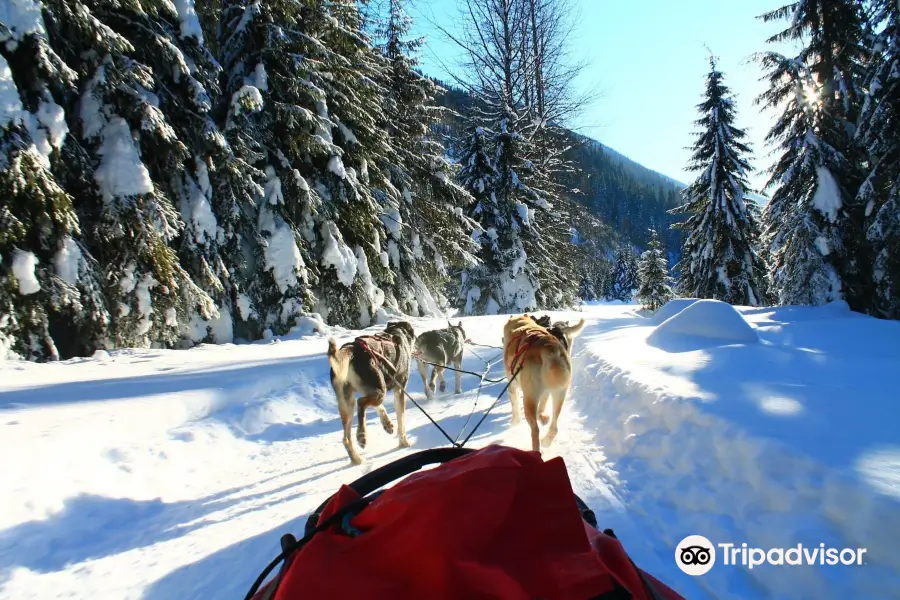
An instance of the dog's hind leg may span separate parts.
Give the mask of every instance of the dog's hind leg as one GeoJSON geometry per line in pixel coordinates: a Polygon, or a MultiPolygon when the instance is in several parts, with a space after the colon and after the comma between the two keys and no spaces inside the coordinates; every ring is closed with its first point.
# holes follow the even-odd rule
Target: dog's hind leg
{"type": "Polygon", "coordinates": [[[462,356],[460,355],[454,362],[454,366],[457,370],[455,374],[456,376],[455,393],[458,394],[462,393],[462,374],[460,370],[462,366],[462,356]]]}
{"type": "Polygon", "coordinates": [[[440,380],[440,386],[439,388],[441,392],[445,392],[446,386],[444,375],[445,367],[436,368],[437,374],[440,380]]]}
{"type": "Polygon", "coordinates": [[[510,401],[512,414],[511,421],[512,426],[521,423],[521,414],[519,400],[520,387],[517,381],[514,379],[511,380],[507,390],[508,397],[510,401]]]}
{"type": "Polygon", "coordinates": [[[549,447],[554,440],[558,432],[557,424],[560,413],[567,396],[568,388],[553,391],[553,412],[550,426],[541,442],[543,447],[549,447]]]}
{"type": "Polygon", "coordinates": [[[358,410],[358,418],[357,441],[361,447],[365,447],[367,442],[366,425],[366,410],[369,406],[378,407],[383,403],[385,392],[379,391],[370,395],[361,397],[357,400],[358,410]]]}
{"type": "Polygon", "coordinates": [[[539,436],[539,430],[536,416],[538,399],[528,394],[526,394],[523,399],[525,419],[529,426],[531,431],[532,450],[540,453],[539,436]]]}
{"type": "Polygon", "coordinates": [[[546,406],[550,393],[546,391],[541,395],[537,407],[537,413],[541,424],[545,425],[549,422],[550,418],[545,412],[546,406]]]}
{"type": "Polygon", "coordinates": [[[422,379],[425,392],[426,398],[430,400],[433,399],[433,390],[431,385],[429,384],[427,370],[428,372],[428,365],[420,360],[416,360],[418,371],[422,379]]]}
{"type": "Polygon", "coordinates": [[[397,384],[394,388],[395,410],[397,415],[399,446],[405,448],[411,446],[406,436],[405,425],[405,412],[406,398],[405,383],[402,385],[397,384]]]}
{"type": "Polygon", "coordinates": [[[345,386],[338,395],[338,402],[343,431],[343,444],[353,464],[358,465],[363,461],[354,448],[351,434],[352,430],[353,406],[353,389],[349,386],[345,386]]]}

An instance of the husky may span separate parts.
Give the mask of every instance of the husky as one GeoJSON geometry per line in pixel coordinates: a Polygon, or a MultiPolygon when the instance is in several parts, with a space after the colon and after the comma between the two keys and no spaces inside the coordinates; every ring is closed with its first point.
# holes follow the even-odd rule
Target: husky
{"type": "Polygon", "coordinates": [[[559,321],[551,322],[551,317],[548,315],[544,315],[538,318],[529,315],[536,323],[546,329],[564,345],[571,355],[572,349],[572,343],[574,338],[566,335],[569,326],[567,321],[559,321]]]}
{"type": "Polygon", "coordinates": [[[466,337],[461,321],[454,325],[448,321],[448,328],[423,332],[416,340],[414,353],[419,373],[422,379],[426,395],[429,401],[434,398],[435,384],[436,377],[440,379],[440,391],[444,393],[446,386],[444,376],[444,367],[433,366],[430,381],[427,377],[428,364],[422,361],[427,361],[436,365],[453,366],[456,370],[456,378],[455,393],[459,395],[462,391],[461,382],[462,373],[457,369],[461,369],[466,337]]]}
{"type": "Polygon", "coordinates": [[[571,361],[567,347],[581,332],[585,324],[584,319],[574,325],[561,327],[560,331],[565,341],[559,339],[537,323],[533,316],[526,314],[510,318],[505,326],[503,335],[505,372],[509,383],[508,392],[512,408],[512,424],[516,424],[521,420],[518,396],[522,391],[525,418],[531,430],[532,450],[537,452],[551,445],[558,432],[558,418],[572,382],[571,361]],[[549,421],[549,427],[543,439],[539,439],[538,417],[545,426],[549,421]],[[552,396],[553,410],[552,419],[544,412],[548,399],[552,396]]]}
{"type": "Polygon", "coordinates": [[[351,437],[354,397],[356,393],[362,394],[357,403],[358,420],[357,441],[363,449],[366,444],[366,411],[368,407],[374,407],[386,432],[393,436],[394,426],[383,404],[387,391],[393,389],[400,447],[410,447],[405,430],[405,394],[410,372],[410,366],[415,333],[411,324],[404,321],[388,323],[384,332],[372,335],[359,336],[339,349],[333,337],[329,339],[327,354],[331,369],[331,383],[337,397],[343,428],[343,443],[353,464],[359,464],[363,461],[354,448],[351,437]]]}

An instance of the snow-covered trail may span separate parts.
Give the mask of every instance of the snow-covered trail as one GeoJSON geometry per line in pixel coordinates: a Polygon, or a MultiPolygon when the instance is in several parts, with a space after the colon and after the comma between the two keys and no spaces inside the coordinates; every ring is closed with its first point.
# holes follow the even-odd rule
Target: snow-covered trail
{"type": "MultiPolygon", "coordinates": [[[[859,331],[872,356],[852,346],[839,362],[831,359],[834,344],[816,321],[787,323],[791,310],[744,312],[764,339],[760,346],[720,343],[662,350],[646,344],[654,322],[625,305],[603,305],[553,316],[589,323],[574,347],[574,386],[560,418],[560,434],[544,457],[564,456],[575,491],[594,509],[601,527],[612,527],[636,562],[689,598],[892,598],[900,587],[900,561],[894,551],[900,531],[900,459],[884,453],[900,446],[900,418],[892,403],[900,360],[894,324],[840,316],[828,326],[847,335],[859,331]],[[815,567],[717,568],[702,578],[683,575],[672,560],[676,544],[688,534],[765,547],[826,544],[869,547],[866,570],[825,570],[815,567]],[[876,455],[882,460],[862,477],[851,477],[841,461],[876,455]],[[856,420],[843,411],[838,422],[826,409],[843,407],[853,397],[856,420]],[[784,371],[800,359],[820,363],[820,370],[784,371]],[[764,410],[750,410],[756,400],[764,410]]],[[[414,447],[400,450],[370,410],[364,464],[352,467],[342,446],[338,413],[328,378],[325,336],[234,346],[204,346],[188,351],[121,351],[110,357],[44,365],[5,363],[0,371],[0,598],[241,598],[264,564],[277,554],[280,534],[302,531],[306,516],[339,486],[407,453],[447,444],[440,432],[410,403],[407,410],[407,433],[414,447]]],[[[408,391],[454,437],[471,414],[477,377],[463,376],[463,393],[425,402],[421,379],[414,370],[408,391]]],[[[528,449],[528,426],[510,427],[510,406],[504,397],[468,444],[476,448],[495,442],[528,449]]],[[[482,344],[499,345],[506,316],[462,318],[468,337],[482,344]]],[[[504,386],[485,385],[470,428],[504,386]]],[[[483,361],[470,351],[464,368],[481,372],[483,361]]],[[[446,325],[444,320],[414,322],[417,332],[446,325]]],[[[500,351],[475,347],[476,354],[492,359],[500,351]]],[[[391,396],[385,406],[395,420],[391,396]]],[[[358,332],[342,332],[341,342],[358,332]]]]}
{"type": "MultiPolygon", "coordinates": [[[[8,367],[0,398],[1,454],[4,474],[0,486],[4,509],[0,517],[0,597],[45,599],[66,592],[78,597],[155,598],[241,597],[259,570],[276,552],[280,533],[301,530],[306,516],[339,486],[406,453],[447,444],[440,432],[410,403],[407,410],[407,432],[413,448],[398,449],[396,436],[387,436],[370,410],[368,444],[361,467],[351,466],[340,440],[340,425],[324,355],[325,337],[242,346],[201,348],[187,351],[116,352],[109,361],[84,360],[55,365],[19,365],[8,367]],[[16,452],[27,447],[27,458],[16,452]]],[[[575,487],[599,514],[622,509],[611,478],[605,477],[604,458],[570,402],[561,418],[561,434],[545,456],[565,455],[575,487]]],[[[460,431],[472,411],[477,378],[465,374],[462,395],[445,394],[433,402],[425,402],[421,379],[414,370],[408,390],[452,436],[460,431]]],[[[529,444],[527,426],[509,427],[510,408],[504,397],[468,444],[477,447],[497,442],[524,448],[529,444]]],[[[482,344],[499,345],[506,316],[463,319],[469,337],[482,344]]],[[[490,383],[483,388],[469,430],[504,386],[490,383]]],[[[463,367],[480,373],[485,364],[469,351],[463,367]]],[[[417,332],[442,325],[444,321],[416,322],[417,332]]],[[[485,359],[496,357],[498,350],[474,348],[485,359]]],[[[447,390],[453,389],[453,376],[447,373],[447,390]]],[[[490,376],[503,376],[499,364],[490,376]]],[[[582,314],[555,313],[573,319],[582,314]]],[[[388,411],[395,418],[390,396],[388,411]]]]}

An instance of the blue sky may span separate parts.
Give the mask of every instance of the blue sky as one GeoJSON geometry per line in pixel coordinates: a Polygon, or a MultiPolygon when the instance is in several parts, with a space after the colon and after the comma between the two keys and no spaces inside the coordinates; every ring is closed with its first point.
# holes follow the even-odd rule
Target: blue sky
{"type": "MultiPolygon", "coordinates": [[[[767,168],[773,160],[763,139],[774,118],[752,102],[765,88],[760,67],[749,59],[754,52],[769,50],[787,51],[764,42],[769,36],[785,27],[782,23],[764,23],[755,16],[786,3],[780,0],[631,0],[573,0],[580,15],[571,47],[574,55],[588,60],[589,65],[577,85],[585,87],[595,86],[602,95],[588,108],[575,128],[642,164],[687,184],[695,177],[684,169],[689,159],[698,104],[701,100],[709,65],[706,44],[719,59],[719,67],[735,95],[738,110],[737,125],[746,129],[754,152],[751,164],[757,169],[767,168]]],[[[453,67],[460,50],[444,38],[434,23],[450,29],[458,17],[458,0],[412,0],[408,11],[415,20],[415,34],[428,37],[419,59],[426,73],[442,78],[453,67]]],[[[758,189],[766,181],[762,172],[751,175],[750,184],[758,189]]]]}

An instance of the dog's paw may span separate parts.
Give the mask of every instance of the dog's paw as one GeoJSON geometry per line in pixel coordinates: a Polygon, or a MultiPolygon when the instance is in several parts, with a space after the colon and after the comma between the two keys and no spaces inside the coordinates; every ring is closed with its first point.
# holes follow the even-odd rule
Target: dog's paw
{"type": "Polygon", "coordinates": [[[541,445],[543,448],[547,448],[551,445],[555,438],[557,432],[553,431],[549,431],[541,440],[541,445]]]}
{"type": "Polygon", "coordinates": [[[404,437],[399,440],[399,447],[404,448],[409,448],[411,445],[407,438],[405,437],[404,437]]]}
{"type": "Polygon", "coordinates": [[[356,438],[357,436],[357,441],[360,446],[360,447],[365,448],[367,441],[367,436],[365,432],[358,432],[356,438]]]}
{"type": "Polygon", "coordinates": [[[521,417],[517,416],[513,416],[511,420],[511,424],[514,425],[518,425],[521,421],[521,417]]]}
{"type": "Polygon", "coordinates": [[[439,388],[441,392],[445,392],[446,386],[445,382],[441,381],[439,385],[439,388]]]}
{"type": "Polygon", "coordinates": [[[541,424],[546,425],[549,423],[550,418],[548,414],[541,414],[539,417],[541,424]]]}
{"type": "Polygon", "coordinates": [[[358,465],[362,464],[363,460],[362,459],[358,454],[355,454],[350,456],[351,463],[354,465],[358,465]]]}

